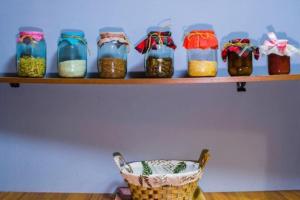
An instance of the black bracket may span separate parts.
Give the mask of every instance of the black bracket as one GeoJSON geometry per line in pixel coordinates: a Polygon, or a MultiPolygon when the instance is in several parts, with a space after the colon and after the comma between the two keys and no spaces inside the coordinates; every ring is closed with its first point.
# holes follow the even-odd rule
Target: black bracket
{"type": "Polygon", "coordinates": [[[237,82],[237,92],[246,92],[246,88],[245,85],[246,87],[246,82],[237,82]]]}
{"type": "Polygon", "coordinates": [[[19,88],[20,86],[20,84],[18,83],[10,83],[10,87],[15,88],[19,88]]]}

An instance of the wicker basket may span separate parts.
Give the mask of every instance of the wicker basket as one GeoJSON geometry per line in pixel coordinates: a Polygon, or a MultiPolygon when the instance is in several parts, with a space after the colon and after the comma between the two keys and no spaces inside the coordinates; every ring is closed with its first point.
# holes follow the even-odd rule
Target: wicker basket
{"type": "Polygon", "coordinates": [[[129,186],[133,200],[194,200],[203,199],[202,193],[198,186],[198,181],[202,178],[203,171],[209,158],[209,150],[203,150],[198,161],[188,161],[166,160],[143,161],[127,163],[124,158],[120,153],[114,153],[113,155],[116,163],[120,170],[121,174],[129,186]]]}

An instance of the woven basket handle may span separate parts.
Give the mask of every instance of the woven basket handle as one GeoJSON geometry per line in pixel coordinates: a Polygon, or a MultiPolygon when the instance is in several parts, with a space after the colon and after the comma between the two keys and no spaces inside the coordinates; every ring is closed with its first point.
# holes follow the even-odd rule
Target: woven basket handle
{"type": "Polygon", "coordinates": [[[126,161],[121,153],[118,152],[114,152],[116,153],[113,153],[113,157],[116,164],[120,171],[123,172],[125,170],[130,173],[133,173],[133,171],[131,167],[126,161]]]}
{"type": "Polygon", "coordinates": [[[202,150],[200,157],[198,161],[199,165],[199,169],[200,167],[203,171],[207,163],[210,158],[210,154],[208,149],[203,149],[205,150],[202,150]]]}

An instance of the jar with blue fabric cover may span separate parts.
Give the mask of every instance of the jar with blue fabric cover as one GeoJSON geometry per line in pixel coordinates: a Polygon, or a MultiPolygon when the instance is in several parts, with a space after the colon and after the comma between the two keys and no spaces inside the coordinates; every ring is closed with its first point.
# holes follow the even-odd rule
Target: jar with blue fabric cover
{"type": "Polygon", "coordinates": [[[124,32],[100,32],[100,38],[98,42],[98,66],[99,76],[102,78],[121,79],[126,77],[127,71],[127,55],[129,51],[129,40],[124,32]]]}
{"type": "Polygon", "coordinates": [[[80,31],[63,31],[58,42],[58,73],[60,77],[79,78],[85,77],[87,70],[87,42],[84,35],[84,32],[80,31]]]}
{"type": "Polygon", "coordinates": [[[17,61],[17,74],[22,77],[39,78],[44,77],[44,76],[46,72],[46,43],[44,37],[44,33],[39,31],[22,31],[18,34],[17,43],[17,55],[16,53],[17,61]]]}

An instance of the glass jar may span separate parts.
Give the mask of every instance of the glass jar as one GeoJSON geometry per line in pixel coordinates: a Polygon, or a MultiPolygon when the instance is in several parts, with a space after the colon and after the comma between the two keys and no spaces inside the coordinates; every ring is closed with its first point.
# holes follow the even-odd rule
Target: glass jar
{"type": "Polygon", "coordinates": [[[250,41],[249,39],[234,39],[225,44],[222,51],[222,58],[225,63],[228,58],[228,73],[232,76],[249,76],[252,74],[253,70],[253,53],[256,59],[260,58],[259,57],[259,50],[257,47],[251,46],[250,41]]]}
{"type": "Polygon", "coordinates": [[[288,40],[278,39],[275,33],[271,31],[268,35],[269,39],[265,41],[263,45],[261,46],[260,47],[260,52],[263,54],[268,56],[268,70],[270,75],[272,75],[289,74],[291,69],[290,63],[291,57],[292,55],[300,52],[300,50],[295,47],[292,45],[288,44],[288,40]]]}
{"type": "Polygon", "coordinates": [[[218,41],[215,35],[214,31],[208,30],[194,30],[187,34],[185,37],[183,46],[187,49],[188,71],[188,75],[191,77],[216,77],[218,68],[217,57],[218,41]]]}
{"type": "Polygon", "coordinates": [[[63,31],[61,34],[58,44],[58,73],[60,77],[64,77],[75,78],[85,77],[87,70],[87,43],[85,38],[84,37],[84,33],[81,31],[63,31]]]}
{"type": "Polygon", "coordinates": [[[290,73],[290,57],[288,56],[282,56],[274,54],[270,54],[269,56],[268,54],[268,70],[270,75],[288,74],[290,73]]]}
{"type": "Polygon", "coordinates": [[[127,71],[127,56],[129,49],[129,40],[124,32],[101,32],[100,35],[100,39],[98,42],[98,66],[99,76],[102,78],[121,79],[126,77],[127,71]]]}
{"type": "Polygon", "coordinates": [[[43,32],[33,31],[23,31],[18,34],[17,43],[17,52],[16,56],[17,60],[17,75],[21,77],[25,77],[38,78],[44,77],[46,72],[46,43],[44,38],[44,34],[43,32]]]}
{"type": "Polygon", "coordinates": [[[145,69],[145,73],[146,77],[153,78],[171,78],[174,73],[174,51],[176,47],[171,37],[172,33],[168,31],[166,32],[150,32],[147,38],[139,44],[136,48],[136,50],[145,55],[145,64],[144,62],[145,69]]]}

